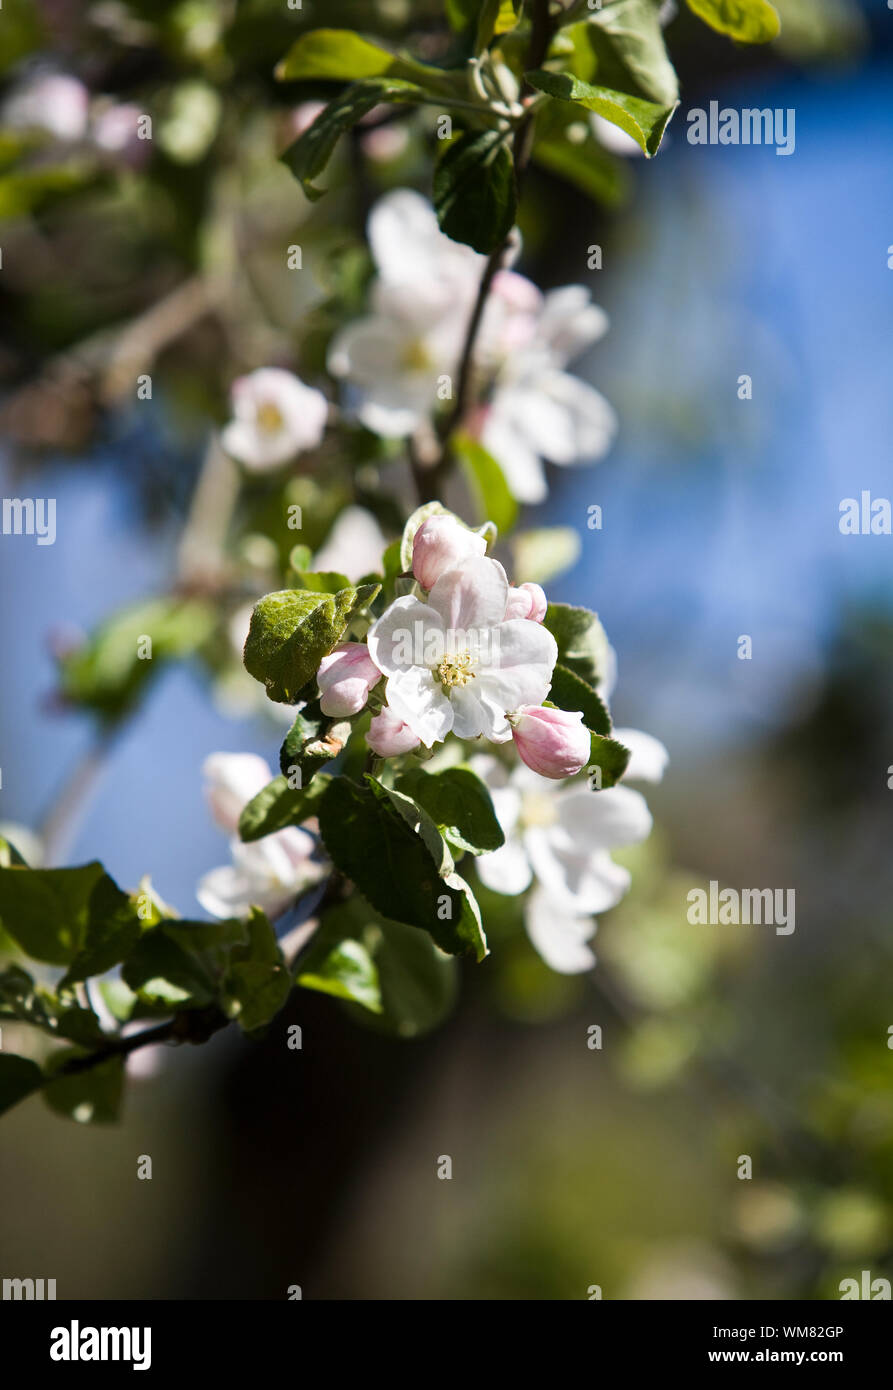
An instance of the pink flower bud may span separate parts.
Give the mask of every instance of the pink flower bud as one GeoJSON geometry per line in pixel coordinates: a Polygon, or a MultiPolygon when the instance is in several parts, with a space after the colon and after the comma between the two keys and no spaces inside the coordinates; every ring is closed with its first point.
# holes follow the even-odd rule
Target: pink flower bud
{"type": "Polygon", "coordinates": [[[424,589],[430,590],[441,575],[450,569],[460,568],[467,559],[485,556],[486,544],[484,537],[470,531],[450,516],[436,515],[427,519],[419,528],[414,537],[412,566],[414,577],[424,589]]]}
{"type": "Polygon", "coordinates": [[[366,705],[370,690],[381,678],[381,673],[372,661],[366,644],[358,642],[348,642],[337,645],[322,661],[316,677],[321,696],[320,705],[323,713],[331,717],[347,717],[358,713],[366,705]]]}
{"type": "Polygon", "coordinates": [[[387,707],[372,719],[367,736],[367,745],[380,757],[394,756],[410,751],[419,746],[420,740],[403,720],[395,713],[387,707]]]}
{"type": "Polygon", "coordinates": [[[589,758],[591,743],[589,731],[582,724],[582,712],[570,712],[557,708],[526,706],[511,716],[513,738],[520,757],[534,771],[544,777],[558,779],[572,776],[581,770],[589,758]]]}
{"type": "Polygon", "coordinates": [[[534,583],[527,582],[517,587],[511,586],[509,590],[505,620],[520,618],[542,623],[548,607],[546,596],[542,588],[534,583]]]}

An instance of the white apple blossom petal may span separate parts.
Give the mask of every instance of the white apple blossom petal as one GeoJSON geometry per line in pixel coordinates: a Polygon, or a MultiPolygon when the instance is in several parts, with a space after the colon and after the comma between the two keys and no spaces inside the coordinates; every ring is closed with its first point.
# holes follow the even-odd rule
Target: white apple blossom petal
{"type": "Polygon", "coordinates": [[[453,730],[454,710],[452,703],[444,694],[428,670],[418,666],[389,677],[386,688],[387,702],[394,714],[405,723],[426,747],[443,740],[453,730]]]}
{"type": "Polygon", "coordinates": [[[236,832],[241,812],[249,801],[272,780],[272,773],[268,763],[260,756],[250,753],[230,753],[218,752],[208,756],[203,764],[202,773],[206,783],[205,794],[213,818],[217,825],[228,833],[236,832]]]}
{"type": "Polygon", "coordinates": [[[498,703],[501,709],[511,712],[525,705],[541,705],[547,697],[558,654],[557,644],[551,632],[542,625],[525,619],[511,619],[497,627],[491,646],[493,661],[480,671],[478,677],[482,691],[498,703]]]}
{"type": "Polygon", "coordinates": [[[533,877],[533,872],[527,855],[520,840],[507,840],[504,845],[491,853],[479,856],[475,863],[478,876],[487,888],[497,893],[512,896],[522,893],[529,887],[533,877]]]}
{"type": "Polygon", "coordinates": [[[630,873],[612,860],[606,850],[590,848],[582,851],[571,845],[563,833],[552,828],[531,827],[524,832],[523,841],[536,876],[560,910],[585,913],[600,913],[616,905],[629,889],[631,881],[630,873]]]}
{"type": "Polygon", "coordinates": [[[669,760],[668,749],[655,737],[642,731],[624,728],[614,730],[612,736],[629,749],[631,756],[624,779],[643,780],[656,783],[661,781],[669,760]]]}
{"type": "Polygon", "coordinates": [[[562,974],[577,974],[595,967],[596,958],[588,943],[596,929],[596,924],[589,915],[578,914],[557,907],[547,893],[537,888],[531,896],[526,908],[525,923],[529,938],[540,956],[551,969],[562,974]]]}
{"type": "Polygon", "coordinates": [[[547,292],[538,324],[538,338],[549,347],[557,362],[563,365],[577,357],[583,350],[603,337],[610,325],[606,312],[591,301],[589,290],[580,285],[570,285],[547,292]]]}
{"type": "Polygon", "coordinates": [[[374,663],[385,675],[396,676],[425,661],[426,634],[432,632],[431,645],[439,641],[441,650],[445,649],[444,623],[439,613],[429,604],[424,604],[409,594],[395,600],[374,624],[367,635],[369,653],[374,663]]]}
{"type": "Polygon", "coordinates": [[[627,787],[619,786],[600,791],[593,791],[582,786],[561,792],[556,798],[558,821],[571,843],[580,853],[591,847],[610,849],[637,843],[647,838],[652,828],[652,817],[644,797],[639,792],[627,787]]]}

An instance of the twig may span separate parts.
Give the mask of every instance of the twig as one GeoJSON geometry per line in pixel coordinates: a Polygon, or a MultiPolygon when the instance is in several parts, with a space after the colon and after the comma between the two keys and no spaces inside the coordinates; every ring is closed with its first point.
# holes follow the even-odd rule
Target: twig
{"type": "MultiPolygon", "coordinates": [[[[471,401],[474,373],[474,360],[477,341],[488,299],[495,278],[502,266],[511,244],[511,233],[490,255],[483,272],[471,317],[467,328],[459,364],[455,403],[442,429],[442,447],[440,457],[434,467],[421,474],[412,467],[420,502],[432,500],[437,496],[444,476],[452,464],[451,439],[467,414],[471,401]]],[[[532,153],[536,108],[533,103],[532,89],[525,85],[527,104],[524,115],[516,126],[513,141],[513,159],[517,189],[519,193],[532,153]]],[[[531,70],[540,67],[546,59],[554,30],[554,24],[549,12],[549,0],[534,0],[531,37],[526,65],[531,70]]]]}

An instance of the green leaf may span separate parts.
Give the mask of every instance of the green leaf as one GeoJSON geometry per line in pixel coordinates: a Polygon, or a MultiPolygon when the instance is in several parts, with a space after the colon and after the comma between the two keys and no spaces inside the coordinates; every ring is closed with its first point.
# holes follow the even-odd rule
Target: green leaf
{"type": "Polygon", "coordinates": [[[482,0],[445,0],[446,15],[451,28],[461,35],[475,28],[482,0]]]}
{"type": "MultiPolygon", "coordinates": [[[[125,1062],[122,1056],[114,1056],[85,1070],[55,1075],[44,1087],[44,1098],[51,1109],[79,1123],[111,1123],[118,1119],[123,1091],[125,1062]]],[[[85,1055],[78,1049],[72,1049],[58,1055],[52,1059],[51,1065],[54,1072],[85,1055]]]]}
{"type": "Polygon", "coordinates": [[[242,811],[239,822],[239,836],[245,842],[256,841],[289,826],[297,826],[316,813],[316,804],[324,791],[329,778],[323,775],[316,778],[308,788],[290,788],[287,776],[282,775],[277,777],[258,793],[242,811]]]}
{"type": "Polygon", "coordinates": [[[573,527],[551,527],[524,531],[512,539],[514,569],[519,582],[535,582],[543,584],[572,568],[578,561],[581,549],[579,533],[573,527]]]}
{"type": "Polygon", "coordinates": [[[87,906],[87,920],[82,944],[59,986],[62,990],[93,975],[103,974],[125,959],[138,940],[141,930],[141,924],[131,898],[121,890],[110,876],[104,874],[98,881],[92,891],[87,906]]]}
{"type": "Polygon", "coordinates": [[[248,938],[246,944],[234,946],[230,954],[230,964],[223,982],[223,1007],[228,1016],[236,1020],[244,1032],[253,1033],[266,1027],[285,1004],[293,983],[284,962],[274,929],[265,914],[258,909],[254,909],[247,924],[248,938]]]}
{"type": "Polygon", "coordinates": [[[352,725],[349,720],[332,720],[321,716],[318,727],[305,734],[305,730],[313,722],[299,716],[280,748],[280,767],[287,780],[295,781],[299,773],[301,789],[309,795],[314,794],[309,790],[318,771],[342,753],[350,736],[352,725]]]}
{"type": "Polygon", "coordinates": [[[527,79],[536,89],[562,101],[573,102],[589,110],[594,111],[622,129],[638,143],[647,157],[653,157],[659,149],[665,129],[675,110],[677,105],[661,105],[606,88],[592,85],[567,73],[554,73],[544,68],[527,74],[527,79]]]}
{"type": "Polygon", "coordinates": [[[454,959],[443,954],[426,934],[399,922],[384,920],[370,911],[374,924],[369,926],[364,936],[378,971],[382,1004],[381,1016],[364,1016],[369,1025],[403,1039],[420,1037],[438,1026],[454,1006],[457,992],[457,965],[454,959]]]}
{"type": "Polygon", "coordinates": [[[60,690],[63,697],[74,704],[89,708],[110,722],[120,719],[136,705],[148,684],[168,662],[190,656],[211,636],[219,621],[214,607],[202,601],[164,598],[142,603],[117,614],[101,625],[88,641],[60,661],[60,690]]]}
{"type": "Polygon", "coordinates": [[[0,1115],[11,1108],[21,1100],[39,1089],[43,1083],[43,1075],[39,1066],[31,1060],[17,1055],[0,1052],[0,1115]]]}
{"type": "Polygon", "coordinates": [[[383,915],[429,932],[441,949],[452,955],[471,951],[479,961],[488,953],[476,903],[467,884],[455,873],[447,845],[430,816],[406,796],[387,789],[368,775],[363,786],[342,777],[332,780],[321,802],[319,816],[322,839],[335,865],[383,915]]]}
{"type": "Polygon", "coordinates": [[[558,664],[554,669],[549,697],[550,702],[565,711],[580,711],[583,715],[583,722],[590,731],[602,735],[609,735],[613,724],[608,711],[603,701],[591,685],[570,669],[558,664]]]}
{"type": "Polygon", "coordinates": [[[593,732],[591,736],[590,759],[586,771],[591,780],[594,767],[600,769],[600,791],[615,785],[623,775],[629,762],[631,752],[617,740],[603,737],[593,732]]]}
{"type": "Polygon", "coordinates": [[[272,965],[259,962],[241,962],[232,966],[224,979],[224,1008],[228,1016],[236,1020],[244,1032],[251,1033],[266,1027],[285,1005],[292,987],[292,979],[284,965],[272,965]]]}
{"type": "Polygon", "coordinates": [[[133,991],[149,1002],[175,1006],[203,1007],[211,1003],[216,993],[215,982],[209,971],[194,953],[175,939],[176,927],[172,924],[170,931],[167,925],[155,928],[144,934],[122,968],[122,979],[133,991]]]}
{"type": "Polygon", "coordinates": [[[314,937],[306,956],[300,963],[297,984],[302,987],[355,1003],[375,1014],[382,1013],[382,1007],[378,971],[368,949],[361,941],[342,934],[343,930],[337,910],[328,916],[314,937]]]}
{"type": "Polygon", "coordinates": [[[431,817],[446,840],[454,848],[476,855],[494,851],[505,843],[504,834],[497,818],[489,791],[481,779],[468,768],[455,767],[430,773],[423,768],[413,769],[400,777],[396,788],[407,795],[431,817]]]}
{"type": "MultiPolygon", "coordinates": [[[[370,960],[375,971],[379,1008],[360,1000],[348,1001],[348,1011],[356,1021],[374,1030],[405,1039],[421,1036],[437,1026],[452,1008],[456,998],[458,969],[456,960],[440,951],[428,935],[412,926],[388,920],[375,911],[359,893],[354,893],[350,899],[329,911],[321,929],[328,941],[359,944],[370,960]]],[[[305,963],[310,966],[315,937],[305,963]]]]}
{"type": "Polygon", "coordinates": [[[354,126],[377,105],[383,102],[412,99],[422,93],[412,84],[389,79],[358,83],[350,87],[328,104],[309,127],[281,154],[281,159],[301,183],[306,196],[312,201],[318,200],[325,191],[316,187],[314,181],[326,168],[342,134],[354,126]]]}
{"type": "Polygon", "coordinates": [[[679,98],[678,78],[667,54],[657,10],[651,0],[617,0],[583,21],[564,28],[554,52],[567,45],[574,53],[569,65],[577,77],[628,95],[640,97],[663,106],[672,106],[679,98]]]}
{"type": "Polygon", "coordinates": [[[629,174],[623,162],[609,153],[597,139],[588,124],[579,126],[581,139],[572,138],[568,131],[568,125],[577,133],[578,128],[572,121],[555,134],[542,136],[538,132],[533,154],[534,161],[549,172],[572,184],[589,197],[609,208],[617,207],[627,198],[630,186],[629,174]]]}
{"type": "Polygon", "coordinates": [[[469,132],[460,136],[446,147],[434,170],[433,201],[441,230],[454,240],[469,245],[479,252],[488,255],[502,245],[514,226],[517,210],[517,192],[513,160],[507,144],[505,131],[491,129],[481,132],[469,132]]]}
{"type": "Polygon", "coordinates": [[[554,634],[558,647],[558,662],[594,688],[608,673],[609,646],[606,634],[597,614],[587,608],[555,603],[548,606],[543,624],[554,634]]]}
{"type": "Polygon", "coordinates": [[[86,934],[91,896],[98,883],[105,877],[102,865],[95,861],[81,867],[60,869],[32,869],[21,867],[0,868],[0,919],[6,931],[26,954],[35,960],[57,965],[69,965],[81,948],[86,934]]]}
{"type": "Polygon", "coordinates": [[[483,0],[478,23],[475,44],[475,53],[480,54],[487,48],[494,38],[509,32],[515,28],[518,22],[518,13],[521,5],[514,0],[483,0]]]}
{"type": "Polygon", "coordinates": [[[514,527],[518,514],[518,505],[505,479],[500,465],[480,443],[467,434],[461,433],[453,437],[452,447],[476,500],[481,520],[491,519],[500,532],[507,533],[514,527]]]}
{"type": "Polygon", "coordinates": [[[777,10],[766,0],[688,0],[689,8],[710,27],[740,42],[753,43],[765,43],[777,37],[780,31],[780,20],[777,10]]]}
{"type": "Polygon", "coordinates": [[[280,703],[293,703],[315,675],[322,659],[341,638],[358,597],[358,591],[350,586],[334,595],[292,589],[275,592],[261,599],[254,609],[244,651],[244,664],[249,673],[264,684],[269,698],[280,703]]]}
{"type": "Polygon", "coordinates": [[[299,589],[322,593],[335,594],[350,586],[350,581],[343,575],[333,572],[314,572],[302,571],[295,574],[293,587],[299,589]]]}
{"type": "Polygon", "coordinates": [[[322,28],[312,30],[298,38],[274,71],[279,81],[302,80],[322,80],[356,82],[384,78],[416,84],[425,90],[448,92],[455,88],[456,78],[441,69],[415,60],[407,55],[396,54],[348,29],[322,28]]]}

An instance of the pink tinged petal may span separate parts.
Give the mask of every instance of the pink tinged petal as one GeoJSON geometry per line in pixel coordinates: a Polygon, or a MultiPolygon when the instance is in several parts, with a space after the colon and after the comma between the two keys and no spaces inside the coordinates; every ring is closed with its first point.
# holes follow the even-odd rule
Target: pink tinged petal
{"type": "Polygon", "coordinates": [[[643,780],[656,783],[661,781],[669,760],[669,754],[665,746],[656,738],[644,732],[631,729],[615,729],[612,736],[627,747],[630,751],[631,758],[624,776],[626,780],[643,780]]]}
{"type": "Polygon", "coordinates": [[[507,839],[504,845],[492,853],[480,856],[475,863],[478,876],[487,888],[494,892],[510,896],[514,896],[524,892],[532,882],[533,874],[527,855],[520,839],[507,839]]]}
{"type": "Polygon", "coordinates": [[[412,569],[415,578],[424,589],[430,590],[443,573],[461,566],[470,558],[486,555],[486,543],[485,538],[469,530],[451,516],[432,516],[421,525],[415,535],[413,545],[412,569]]]}
{"type": "Polygon", "coordinates": [[[505,616],[506,620],[519,618],[542,623],[549,603],[543,590],[538,584],[527,582],[519,586],[510,586],[505,616]]]}
{"type": "Polygon", "coordinates": [[[593,968],[597,959],[588,944],[596,929],[596,924],[589,915],[576,914],[565,909],[559,909],[546,893],[536,890],[526,905],[525,924],[531,942],[545,963],[555,972],[563,974],[578,974],[593,968]]]}
{"type": "Polygon", "coordinates": [[[213,818],[218,826],[229,833],[236,832],[241,812],[250,800],[272,780],[272,773],[266,761],[257,755],[248,753],[214,753],[205,760],[202,770],[206,785],[205,794],[213,818]]]}
{"type": "Polygon", "coordinates": [[[583,726],[581,712],[569,712],[561,709],[528,707],[517,712],[513,720],[512,734],[518,753],[527,766],[540,775],[554,779],[566,778],[577,774],[589,759],[591,742],[588,730],[583,726]]]}
{"type": "Polygon", "coordinates": [[[367,736],[367,745],[380,757],[396,756],[411,751],[419,746],[420,740],[403,720],[390,708],[385,708],[372,719],[367,736]]]}
{"type": "Polygon", "coordinates": [[[348,642],[337,645],[321,662],[317,676],[317,681],[321,695],[320,706],[324,714],[333,717],[344,717],[356,714],[365,706],[371,689],[381,678],[381,673],[371,658],[365,643],[348,642]]]}
{"type": "Polygon", "coordinates": [[[429,594],[429,605],[440,615],[444,628],[448,630],[474,631],[492,628],[503,622],[507,602],[508,582],[503,567],[496,561],[482,557],[473,557],[464,562],[461,568],[450,570],[440,576],[429,594]]]}

